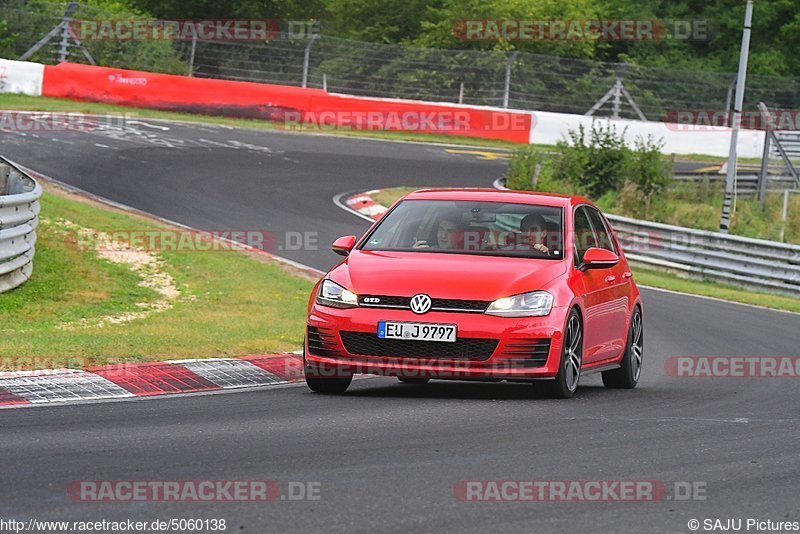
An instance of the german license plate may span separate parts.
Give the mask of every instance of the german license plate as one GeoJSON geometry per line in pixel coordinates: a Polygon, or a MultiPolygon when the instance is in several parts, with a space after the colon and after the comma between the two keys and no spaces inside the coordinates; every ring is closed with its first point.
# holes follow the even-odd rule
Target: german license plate
{"type": "Polygon", "coordinates": [[[397,339],[421,341],[456,342],[457,325],[444,324],[401,322],[380,321],[378,324],[378,337],[384,339],[397,339]]]}

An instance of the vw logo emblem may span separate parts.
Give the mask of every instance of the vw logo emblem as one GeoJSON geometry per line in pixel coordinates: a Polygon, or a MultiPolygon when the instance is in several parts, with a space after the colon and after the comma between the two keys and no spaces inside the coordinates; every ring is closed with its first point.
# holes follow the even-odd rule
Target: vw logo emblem
{"type": "Polygon", "coordinates": [[[423,314],[430,310],[431,306],[431,300],[429,296],[425,294],[418,294],[411,298],[410,304],[411,310],[415,313],[419,314],[423,314]]]}

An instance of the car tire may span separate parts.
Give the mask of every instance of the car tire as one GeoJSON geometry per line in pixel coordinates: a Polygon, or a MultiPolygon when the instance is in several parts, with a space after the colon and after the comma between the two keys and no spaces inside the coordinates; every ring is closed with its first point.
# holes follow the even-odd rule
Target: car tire
{"type": "Polygon", "coordinates": [[[307,386],[313,391],[317,393],[328,394],[342,394],[347,390],[353,378],[353,373],[344,369],[330,366],[318,366],[309,364],[306,360],[304,354],[304,375],[307,386]]]}
{"type": "Polygon", "coordinates": [[[643,324],[641,311],[637,305],[632,315],[628,335],[625,351],[622,359],[620,368],[609,371],[602,372],[602,380],[605,387],[615,389],[631,389],[635,388],[641,375],[643,348],[643,324]]]}
{"type": "Polygon", "coordinates": [[[558,373],[553,380],[535,382],[534,387],[546,397],[563,399],[572,397],[577,389],[582,364],[583,342],[582,324],[577,310],[572,309],[566,322],[558,373]]]}
{"type": "Polygon", "coordinates": [[[412,385],[422,385],[426,384],[431,380],[428,378],[421,378],[401,377],[397,377],[399,381],[405,384],[412,385]]]}

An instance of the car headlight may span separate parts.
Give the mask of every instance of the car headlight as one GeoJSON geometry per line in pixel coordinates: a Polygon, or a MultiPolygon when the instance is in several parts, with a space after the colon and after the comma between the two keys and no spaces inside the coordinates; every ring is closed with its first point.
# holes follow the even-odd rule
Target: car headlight
{"type": "Polygon", "coordinates": [[[320,286],[316,301],[318,304],[338,308],[346,308],[357,307],[358,303],[358,298],[356,294],[328,279],[325,279],[320,286]]]}
{"type": "Polygon", "coordinates": [[[545,316],[549,314],[553,306],[554,298],[552,294],[544,291],[536,291],[503,298],[496,300],[490,304],[485,313],[491,315],[506,317],[526,317],[545,316]]]}

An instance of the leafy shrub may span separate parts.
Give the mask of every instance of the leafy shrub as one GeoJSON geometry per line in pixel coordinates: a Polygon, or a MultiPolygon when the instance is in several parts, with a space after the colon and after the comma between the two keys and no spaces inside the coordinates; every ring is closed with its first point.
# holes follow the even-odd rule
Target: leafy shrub
{"type": "Polygon", "coordinates": [[[539,149],[528,147],[521,148],[512,155],[507,176],[507,185],[513,189],[533,189],[530,179],[539,167],[538,179],[535,189],[541,191],[584,195],[600,203],[603,208],[637,217],[645,217],[649,215],[654,197],[661,195],[672,181],[670,164],[661,152],[663,144],[650,138],[636,138],[633,148],[629,148],[624,139],[624,130],[620,134],[612,125],[606,126],[593,123],[589,131],[581,124],[577,130],[570,130],[565,140],[558,143],[554,153],[549,157],[539,149]]]}
{"type": "Polygon", "coordinates": [[[532,146],[525,146],[516,150],[512,155],[510,159],[506,176],[506,186],[512,189],[527,190],[532,190],[532,178],[536,170],[537,165],[539,165],[539,176],[541,176],[542,167],[545,159],[540,150],[532,146]]]}
{"type": "Polygon", "coordinates": [[[588,135],[583,125],[579,125],[578,130],[569,130],[566,140],[560,141],[556,146],[557,158],[555,164],[555,176],[570,182],[580,191],[591,198],[598,198],[610,190],[617,190],[624,181],[630,158],[630,151],[624,142],[624,131],[619,135],[612,124],[606,127],[593,122],[588,135]]]}
{"type": "Polygon", "coordinates": [[[629,154],[626,177],[636,188],[641,197],[641,202],[634,216],[648,218],[653,197],[661,194],[672,181],[670,164],[661,152],[664,143],[654,141],[651,136],[646,139],[636,138],[634,150],[629,154]]]}

